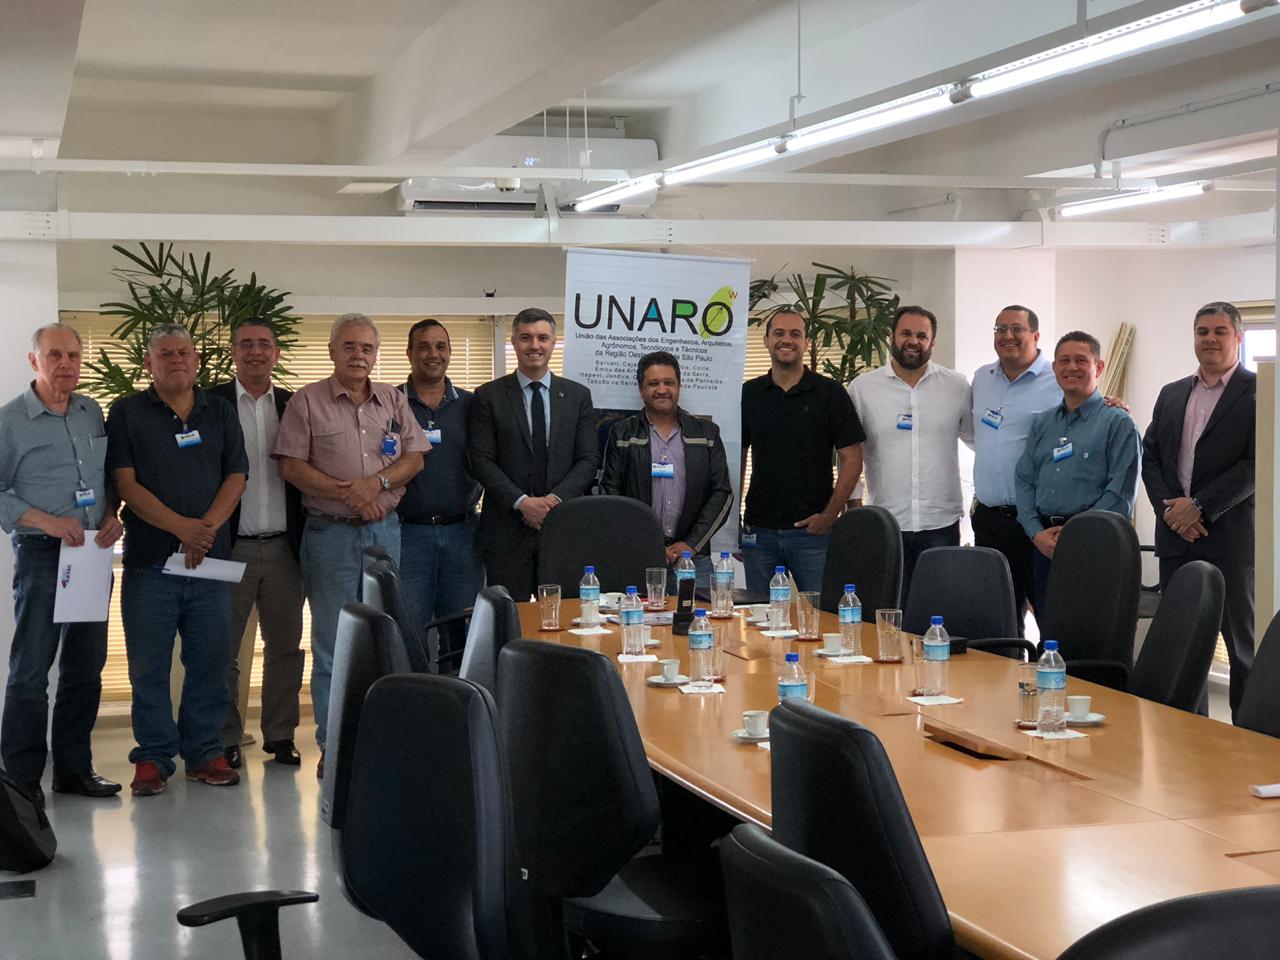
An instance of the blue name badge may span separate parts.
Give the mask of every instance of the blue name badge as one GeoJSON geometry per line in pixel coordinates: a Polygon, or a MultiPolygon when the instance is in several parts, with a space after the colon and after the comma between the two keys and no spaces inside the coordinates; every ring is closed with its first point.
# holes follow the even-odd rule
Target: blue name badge
{"type": "Polygon", "coordinates": [[[392,434],[384,434],[381,443],[381,451],[382,455],[394,457],[398,454],[398,438],[392,434]]]}
{"type": "Polygon", "coordinates": [[[1052,456],[1053,463],[1059,462],[1072,457],[1073,453],[1072,443],[1068,440],[1064,440],[1061,445],[1054,448],[1052,456]]]}
{"type": "Polygon", "coordinates": [[[999,429],[1002,424],[1003,418],[1002,414],[997,410],[988,408],[980,419],[982,423],[994,429],[999,429]]]}
{"type": "Polygon", "coordinates": [[[913,415],[910,413],[898,414],[896,425],[896,429],[909,431],[913,429],[913,415]]]}
{"type": "Polygon", "coordinates": [[[754,533],[747,533],[743,532],[741,536],[741,546],[745,549],[754,549],[757,545],[757,535],[754,533]]]}
{"type": "Polygon", "coordinates": [[[185,448],[200,445],[202,441],[198,430],[194,429],[187,432],[174,434],[178,448],[185,448]]]}
{"type": "Polygon", "coordinates": [[[79,489],[75,491],[75,501],[77,507],[89,507],[96,504],[96,497],[93,489],[79,489]]]}
{"type": "Polygon", "coordinates": [[[442,443],[442,432],[440,428],[432,428],[425,431],[426,437],[429,443],[433,445],[438,445],[442,443]]]}
{"type": "Polygon", "coordinates": [[[668,461],[652,462],[651,467],[651,477],[656,478],[674,478],[675,474],[674,468],[674,464],[668,461]]]}

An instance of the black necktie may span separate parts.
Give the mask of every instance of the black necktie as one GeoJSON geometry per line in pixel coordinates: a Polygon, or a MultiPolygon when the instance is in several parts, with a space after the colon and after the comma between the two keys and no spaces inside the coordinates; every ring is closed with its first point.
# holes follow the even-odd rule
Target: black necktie
{"type": "Polygon", "coordinates": [[[536,496],[543,496],[546,492],[546,482],[548,463],[547,436],[547,426],[544,403],[542,396],[543,383],[532,381],[529,385],[533,392],[530,405],[532,442],[534,457],[534,488],[530,492],[536,496]]]}

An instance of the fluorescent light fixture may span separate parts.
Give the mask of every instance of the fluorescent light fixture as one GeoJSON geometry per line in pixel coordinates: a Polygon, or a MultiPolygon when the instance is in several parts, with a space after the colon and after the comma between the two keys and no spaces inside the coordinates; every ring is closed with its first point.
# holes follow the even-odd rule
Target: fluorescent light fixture
{"type": "Polygon", "coordinates": [[[1074,202],[1062,205],[1058,210],[1059,217],[1068,218],[1123,209],[1155,203],[1198,196],[1207,191],[1210,186],[1202,181],[1101,198],[1074,202]]]}
{"type": "Polygon", "coordinates": [[[621,182],[612,186],[586,195],[574,202],[574,209],[578,212],[586,212],[599,207],[615,203],[624,199],[657,189],[660,174],[651,174],[643,177],[621,182]]]}
{"type": "Polygon", "coordinates": [[[979,74],[970,81],[969,90],[974,98],[997,94],[1087,67],[1105,60],[1121,57],[1161,44],[1180,39],[1189,35],[1246,16],[1238,0],[1198,0],[1161,13],[1109,30],[979,74]]]}
{"type": "Polygon", "coordinates": [[[949,87],[937,87],[911,96],[798,130],[785,141],[786,153],[794,153],[892,126],[935,113],[952,106],[949,87]]]}
{"type": "Polygon", "coordinates": [[[663,172],[663,186],[673,186],[696,179],[712,175],[746,168],[777,158],[779,139],[774,139],[762,144],[758,143],[713,155],[673,167],[663,172]]]}

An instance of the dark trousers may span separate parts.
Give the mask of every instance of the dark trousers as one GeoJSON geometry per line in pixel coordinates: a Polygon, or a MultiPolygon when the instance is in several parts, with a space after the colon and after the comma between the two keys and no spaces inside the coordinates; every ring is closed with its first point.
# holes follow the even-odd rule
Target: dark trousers
{"type": "Polygon", "coordinates": [[[903,559],[903,571],[901,597],[902,608],[906,609],[911,580],[916,562],[920,554],[927,549],[940,546],[959,546],[959,521],[946,527],[922,531],[902,531],[903,559]]]}
{"type": "MultiPolygon", "coordinates": [[[[1051,565],[1052,561],[1032,544],[1032,587],[1031,602],[1036,612],[1046,612],[1047,590],[1051,565]]],[[[1043,627],[1044,621],[1037,619],[1037,624],[1043,627]]],[[[1042,639],[1055,639],[1052,637],[1042,637],[1042,639]]]]}
{"type": "MultiPolygon", "coordinates": [[[[1255,569],[1253,563],[1233,563],[1228,561],[1210,560],[1223,573],[1225,592],[1221,629],[1230,662],[1229,700],[1233,721],[1244,691],[1255,655],[1255,584],[1254,579],[1255,569]]],[[[1175,572],[1183,565],[1196,559],[1205,559],[1197,542],[1192,542],[1182,556],[1159,558],[1160,586],[1162,593],[1175,572]]]]}
{"type": "Polygon", "coordinates": [[[976,545],[997,550],[1004,555],[1009,565],[1013,585],[1019,637],[1024,636],[1024,622],[1029,600],[1033,595],[1033,553],[1038,553],[1018,521],[1015,512],[1009,513],[1014,508],[1002,508],[990,507],[975,501],[971,519],[976,545]]]}
{"type": "Polygon", "coordinates": [[[527,601],[536,593],[538,561],[538,532],[528,528],[521,528],[515,542],[498,549],[482,548],[482,557],[485,569],[485,581],[488,586],[504,586],[517,603],[527,601]]]}
{"type": "Polygon", "coordinates": [[[48,675],[56,656],[59,664],[59,678],[54,702],[52,733],[53,774],[57,777],[87,772],[92,768],[91,735],[97,716],[101,691],[101,672],[107,655],[107,622],[58,624],[52,623],[60,541],[41,535],[15,535],[12,539],[15,558],[13,584],[15,627],[11,648],[3,714],[0,724],[0,758],[11,777],[27,784],[41,780],[47,757],[46,737],[48,728],[48,675]]]}

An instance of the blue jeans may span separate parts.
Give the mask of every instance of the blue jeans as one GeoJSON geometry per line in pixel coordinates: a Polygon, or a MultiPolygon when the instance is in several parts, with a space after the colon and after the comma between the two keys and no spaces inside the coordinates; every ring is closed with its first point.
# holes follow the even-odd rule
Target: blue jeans
{"type": "Polygon", "coordinates": [[[756,533],[756,547],[744,547],[742,551],[748,593],[758,596],[767,596],[770,582],[778,565],[786,566],[795,579],[798,589],[802,591],[821,591],[829,534],[814,535],[802,528],[783,529],[779,530],[747,527],[744,523],[742,530],[744,534],[756,533]]]}
{"type": "Polygon", "coordinates": [[[473,605],[482,582],[482,570],[471,524],[464,522],[438,526],[402,523],[400,529],[400,573],[402,584],[406,587],[405,597],[417,623],[422,627],[434,619],[459,612],[473,605]]]}
{"type": "Polygon", "coordinates": [[[189,772],[222,754],[220,732],[231,704],[227,680],[230,659],[231,583],[164,574],[151,568],[126,568],[123,577],[121,605],[132,694],[131,722],[137,746],[129,755],[130,763],[154,762],[167,779],[175,772],[174,756],[181,755],[189,772]],[[174,639],[181,634],[181,660],[185,672],[177,723],[173,718],[170,683],[174,639]]]}
{"type": "Polygon", "coordinates": [[[106,660],[107,622],[59,624],[52,623],[60,541],[40,535],[12,537],[15,560],[13,582],[15,629],[10,654],[3,718],[0,722],[0,754],[5,769],[17,780],[27,783],[40,781],[46,762],[46,735],[48,727],[48,674],[61,645],[58,685],[54,704],[52,736],[53,770],[55,777],[87,772],[92,768],[90,739],[99,707],[102,668],[106,660]]]}
{"type": "Polygon", "coordinates": [[[312,659],[311,688],[313,708],[317,727],[316,740],[322,751],[326,745],[330,690],[338,615],[343,605],[356,602],[362,574],[363,549],[376,544],[383,547],[398,565],[400,559],[400,526],[398,517],[393,512],[383,521],[355,527],[308,517],[302,543],[300,560],[305,592],[311,611],[311,637],[312,659]]]}

